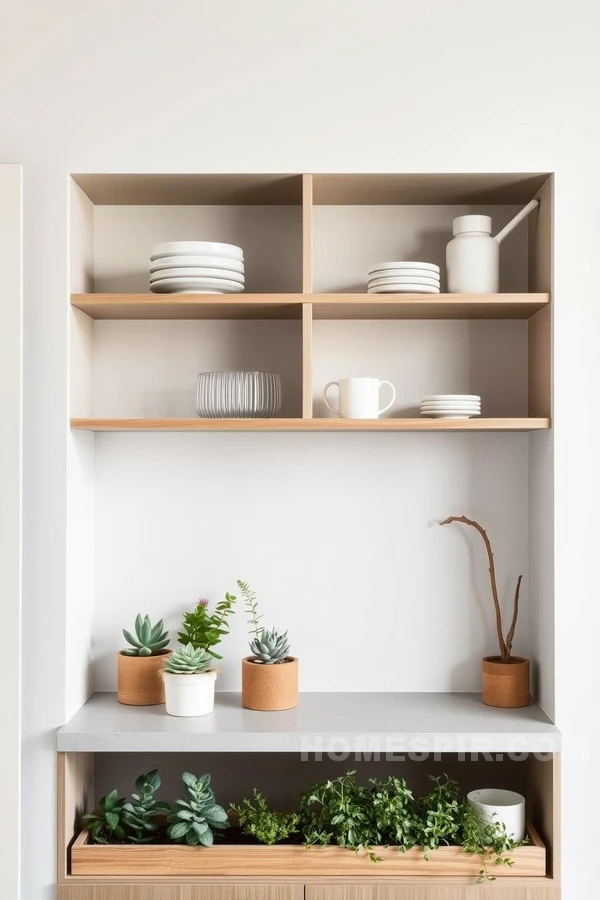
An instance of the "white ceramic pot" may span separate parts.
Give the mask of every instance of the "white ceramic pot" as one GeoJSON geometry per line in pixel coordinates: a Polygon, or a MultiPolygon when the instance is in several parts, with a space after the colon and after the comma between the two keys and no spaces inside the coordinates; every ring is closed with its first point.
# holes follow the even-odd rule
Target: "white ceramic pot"
{"type": "Polygon", "coordinates": [[[165,689],[166,711],[169,715],[181,717],[195,717],[207,715],[213,712],[214,704],[215,685],[217,672],[208,672],[196,674],[179,674],[163,672],[163,676],[165,689]]]}
{"type": "Polygon", "coordinates": [[[491,236],[492,222],[490,216],[476,215],[469,215],[456,218],[453,223],[453,238],[447,246],[446,257],[448,292],[453,293],[496,293],[499,289],[499,243],[491,236]]]}
{"type": "Polygon", "coordinates": [[[484,789],[470,792],[467,796],[468,801],[473,808],[483,828],[491,824],[504,824],[507,835],[517,842],[522,841],[525,836],[525,798],[518,793],[500,789],[484,789]]]}

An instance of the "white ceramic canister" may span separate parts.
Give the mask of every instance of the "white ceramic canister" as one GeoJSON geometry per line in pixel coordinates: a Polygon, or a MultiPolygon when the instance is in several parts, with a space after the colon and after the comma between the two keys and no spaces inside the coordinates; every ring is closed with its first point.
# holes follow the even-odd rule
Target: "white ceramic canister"
{"type": "Polygon", "coordinates": [[[453,238],[448,244],[446,250],[447,283],[449,293],[496,293],[499,289],[499,242],[491,235],[492,227],[491,217],[483,215],[467,215],[453,219],[453,238]]]}
{"type": "Polygon", "coordinates": [[[213,712],[214,706],[215,683],[217,675],[216,671],[193,674],[177,674],[164,671],[163,676],[165,688],[166,711],[169,715],[183,717],[195,717],[207,715],[213,712]]]}
{"type": "Polygon", "coordinates": [[[517,842],[522,841],[525,836],[525,798],[520,794],[512,791],[500,789],[484,789],[470,792],[466,797],[473,809],[483,828],[492,824],[504,824],[507,835],[517,842]]]}

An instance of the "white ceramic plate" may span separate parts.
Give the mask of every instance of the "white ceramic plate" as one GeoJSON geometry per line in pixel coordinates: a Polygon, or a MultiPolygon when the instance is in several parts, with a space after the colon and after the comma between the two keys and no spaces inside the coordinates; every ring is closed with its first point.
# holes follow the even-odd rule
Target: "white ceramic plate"
{"type": "Polygon", "coordinates": [[[187,278],[179,277],[177,278],[165,278],[151,284],[151,288],[152,292],[161,293],[173,293],[180,292],[201,293],[205,292],[226,293],[242,293],[244,288],[240,283],[229,280],[216,278],[187,278]]]}
{"type": "Polygon", "coordinates": [[[440,293],[439,287],[410,283],[412,284],[394,284],[377,286],[368,288],[368,294],[389,293],[413,293],[436,294],[440,293]]]}
{"type": "Polygon", "coordinates": [[[421,416],[424,417],[446,419],[468,419],[474,417],[479,414],[447,413],[442,413],[429,412],[425,413],[421,413],[421,416]]]}
{"type": "Polygon", "coordinates": [[[463,408],[451,409],[421,409],[420,411],[421,415],[467,415],[471,416],[472,415],[477,416],[481,414],[481,409],[467,409],[463,408]]]}
{"type": "Polygon", "coordinates": [[[423,284],[428,286],[439,287],[440,283],[438,279],[421,276],[406,277],[404,276],[395,276],[393,277],[381,277],[369,279],[368,285],[374,287],[389,284],[423,284]]]}
{"type": "Polygon", "coordinates": [[[422,269],[390,269],[374,271],[369,273],[369,280],[378,278],[391,277],[426,278],[435,280],[438,284],[440,281],[440,275],[430,270],[422,269]]]}
{"type": "Polygon", "coordinates": [[[481,404],[477,402],[465,402],[467,401],[453,403],[449,402],[437,402],[429,401],[426,403],[420,403],[421,408],[436,408],[443,409],[447,408],[454,409],[462,408],[467,409],[477,409],[481,408],[481,404]]]}
{"type": "Polygon", "coordinates": [[[395,269],[424,269],[432,271],[439,274],[441,268],[435,264],[417,261],[394,261],[390,262],[381,263],[368,273],[370,274],[384,270],[395,269]]]}
{"type": "Polygon", "coordinates": [[[427,395],[423,396],[421,401],[422,403],[432,401],[471,401],[480,402],[482,398],[478,395],[465,395],[443,394],[441,395],[427,395]]]}
{"type": "Polygon", "coordinates": [[[150,279],[151,283],[167,278],[182,277],[211,277],[220,278],[244,284],[244,275],[239,273],[223,269],[209,268],[182,267],[164,270],[151,274],[150,279]]]}
{"type": "Polygon", "coordinates": [[[168,269],[172,267],[192,267],[219,268],[233,271],[244,274],[244,264],[243,260],[237,260],[220,257],[197,255],[191,256],[173,256],[161,257],[151,264],[149,270],[152,273],[164,269],[168,269]]]}
{"type": "Polygon", "coordinates": [[[177,241],[158,244],[153,246],[150,258],[153,261],[158,258],[169,256],[196,255],[207,255],[232,259],[243,260],[243,250],[239,246],[224,243],[205,241],[177,241]]]}

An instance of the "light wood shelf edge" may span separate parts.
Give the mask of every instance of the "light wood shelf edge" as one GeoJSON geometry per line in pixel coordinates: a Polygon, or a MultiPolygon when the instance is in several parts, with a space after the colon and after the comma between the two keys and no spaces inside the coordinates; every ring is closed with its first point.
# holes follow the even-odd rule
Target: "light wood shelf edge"
{"type": "Polygon", "coordinates": [[[105,432],[121,432],[125,431],[140,432],[278,432],[304,431],[319,432],[437,432],[536,431],[550,429],[551,422],[549,418],[486,418],[463,420],[425,420],[417,418],[366,420],[304,418],[272,419],[260,419],[136,418],[73,418],[70,426],[74,430],[105,432]]]}
{"type": "Polygon", "coordinates": [[[313,308],[311,303],[303,303],[302,366],[302,393],[303,415],[303,420],[311,420],[313,416],[313,381],[312,377],[313,355],[313,308]]]}
{"type": "Polygon", "coordinates": [[[313,319],[428,319],[463,318],[530,319],[549,305],[549,293],[493,294],[472,295],[450,294],[428,295],[416,294],[370,295],[366,293],[350,294],[306,293],[211,295],[195,294],[161,295],[149,293],[116,293],[112,294],[72,294],[71,305],[94,319],[225,319],[229,318],[252,319],[301,319],[303,302],[313,303],[313,319]]]}
{"type": "Polygon", "coordinates": [[[312,174],[303,174],[302,179],[302,241],[303,267],[303,285],[302,289],[304,294],[311,294],[313,290],[313,181],[312,174]]]}

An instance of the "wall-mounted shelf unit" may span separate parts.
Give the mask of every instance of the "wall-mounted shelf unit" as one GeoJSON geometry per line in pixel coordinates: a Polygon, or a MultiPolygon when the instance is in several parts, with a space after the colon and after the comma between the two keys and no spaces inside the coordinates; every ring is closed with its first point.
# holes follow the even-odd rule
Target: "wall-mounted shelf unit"
{"type": "Polygon", "coordinates": [[[72,718],[58,733],[59,815],[58,870],[60,900],[256,900],[559,900],[560,734],[553,723],[552,340],[553,181],[550,173],[313,175],[91,174],[71,176],[70,403],[67,627],[79,649],[65,660],[72,718]],[[484,785],[520,789],[545,848],[546,876],[500,877],[496,884],[475,885],[471,876],[393,875],[264,875],[77,875],[70,869],[70,849],[85,810],[115,784],[126,794],[133,775],[160,766],[172,800],[184,764],[232,790],[223,802],[239,802],[256,783],[286,809],[307,778],[358,767],[364,777],[386,772],[424,783],[429,768],[415,759],[315,760],[317,750],[342,744],[350,754],[414,745],[436,772],[451,771],[470,789],[484,785]],[[198,586],[198,547],[212,587],[232,577],[229,545],[250,580],[279,586],[269,614],[289,627],[302,662],[300,706],[279,714],[245,711],[239,703],[239,661],[247,636],[229,635],[214,715],[199,720],[168,717],[162,707],[124,707],[115,700],[114,656],[120,631],[144,605],[173,627],[198,586]],[[480,701],[479,658],[493,649],[485,580],[457,534],[430,526],[446,515],[471,511],[492,530],[503,573],[525,573],[518,650],[532,659],[534,701],[522,710],[486,708],[480,701]],[[502,243],[500,294],[368,295],[368,270],[387,259],[426,260],[440,265],[445,292],[445,250],[455,215],[489,214],[499,230],[534,196],[540,207],[502,243]],[[232,295],[148,293],[149,252],[155,242],[214,239],[244,247],[247,293],[232,295]],[[194,412],[197,372],[240,369],[279,372],[284,400],[278,419],[199,419],[194,412]],[[330,380],[362,374],[392,381],[398,394],[388,419],[337,419],[323,406],[322,389],[330,380]],[[429,393],[479,393],[484,417],[460,421],[419,418],[419,400],[429,393]],[[353,623],[365,614],[365,598],[377,598],[378,645],[364,669],[355,664],[364,647],[353,623]],[[320,642],[303,627],[319,618],[320,642]],[[93,432],[147,433],[98,438],[93,432]],[[154,441],[151,432],[174,433],[154,441]]]}

